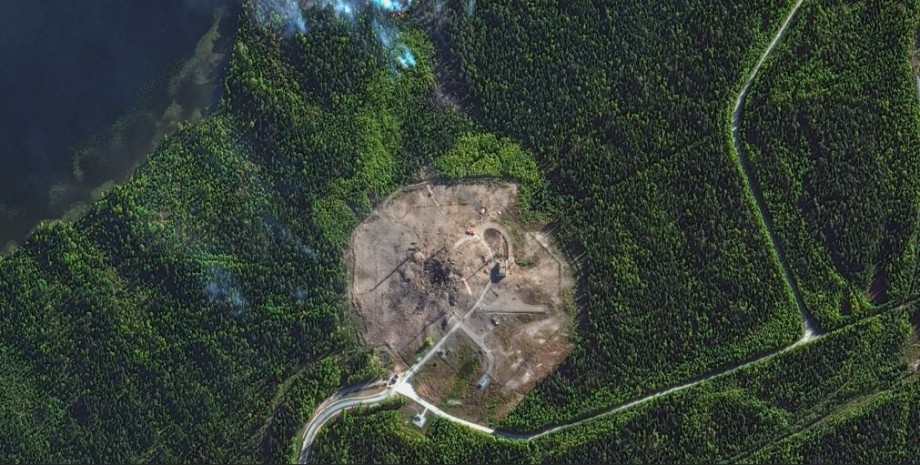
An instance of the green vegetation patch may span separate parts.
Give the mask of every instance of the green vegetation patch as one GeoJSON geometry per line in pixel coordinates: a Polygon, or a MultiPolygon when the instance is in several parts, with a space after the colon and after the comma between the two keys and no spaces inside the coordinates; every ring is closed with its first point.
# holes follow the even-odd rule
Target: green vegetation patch
{"type": "MultiPolygon", "coordinates": [[[[577,294],[580,311],[579,341],[569,358],[509,415],[506,427],[528,431],[561,422],[672,386],[685,380],[785,346],[800,337],[801,322],[792,296],[731,155],[730,127],[725,117],[746,75],[780,25],[792,3],[785,0],[746,2],[642,2],[616,3],[579,0],[556,5],[506,0],[477,3],[472,16],[458,3],[448,4],[447,35],[438,53],[450,71],[444,76],[474,118],[500,140],[508,136],[533,155],[549,186],[534,195],[535,204],[551,213],[553,233],[583,274],[577,294]]],[[[475,165],[494,172],[500,164],[495,157],[471,157],[454,169],[461,173],[475,165]]]]}
{"type": "Polygon", "coordinates": [[[519,463],[502,461],[517,460],[523,463],[734,463],[750,461],[772,463],[821,457],[832,463],[864,462],[877,447],[884,461],[903,461],[919,428],[911,420],[918,416],[917,383],[907,383],[903,361],[904,344],[909,332],[906,309],[883,313],[825,336],[813,342],[686,389],[611,415],[591,419],[530,441],[512,435],[511,439],[488,436],[445,420],[436,420],[423,439],[401,440],[408,427],[405,419],[371,410],[362,412],[363,420],[358,423],[335,422],[326,426],[330,430],[314,444],[312,463],[325,463],[343,455],[364,463],[380,460],[379,452],[368,444],[385,443],[387,460],[403,463],[519,463]],[[792,392],[802,393],[798,399],[786,395],[792,392]]]}
{"type": "Polygon", "coordinates": [[[311,450],[309,463],[387,463],[424,464],[439,463],[446,464],[469,463],[505,465],[538,463],[538,455],[534,454],[528,443],[503,440],[442,420],[429,417],[432,423],[423,437],[409,422],[409,416],[397,410],[399,403],[391,403],[372,408],[346,412],[340,417],[326,425],[318,434],[311,450]]]}
{"type": "Polygon", "coordinates": [[[380,368],[345,323],[343,247],[352,227],[399,184],[417,175],[419,168],[454,145],[454,135],[472,131],[470,122],[454,112],[438,109],[431,100],[430,47],[419,33],[407,32],[405,41],[418,49],[418,67],[394,73],[374,38],[369,18],[353,26],[311,11],[316,26],[307,35],[285,38],[257,26],[247,2],[229,66],[222,107],[203,123],[187,127],[166,140],[127,184],[111,189],[78,222],[43,224],[18,251],[0,261],[0,410],[3,414],[0,454],[6,461],[79,462],[279,462],[290,459],[292,447],[315,405],[343,385],[379,375],[380,368]]]}
{"type": "MultiPolygon", "coordinates": [[[[0,454],[11,462],[278,462],[289,459],[314,405],[343,385],[380,374],[380,368],[345,323],[343,248],[352,229],[381,200],[433,163],[448,180],[483,177],[517,180],[534,208],[555,216],[550,228],[582,273],[577,293],[580,327],[572,355],[507,417],[508,430],[535,430],[576,419],[775,351],[800,337],[801,321],[751,197],[733,163],[727,115],[738,89],[792,4],[787,0],[622,3],[576,0],[555,5],[503,0],[478,3],[473,15],[450,2],[437,48],[407,19],[401,37],[416,53],[416,68],[393,69],[368,17],[342,22],[321,11],[310,11],[311,29],[289,38],[258,27],[247,1],[228,69],[223,106],[215,115],[168,138],[129,183],[110,190],[76,222],[42,224],[22,248],[0,261],[0,454]],[[450,82],[435,82],[435,64],[449,71],[450,82]],[[454,109],[451,101],[461,102],[473,119],[454,109]]],[[[898,3],[809,3],[749,95],[742,127],[749,157],[806,304],[825,328],[840,328],[822,339],[616,415],[597,418],[531,443],[498,439],[438,419],[421,437],[390,406],[347,414],[321,432],[313,456],[316,462],[488,463],[766,460],[814,455],[830,460],[863,459],[872,447],[894,460],[920,443],[916,408],[905,411],[896,399],[918,397],[893,391],[904,375],[907,316],[896,306],[914,293],[919,111],[905,58],[917,12],[898,3]],[[840,443],[890,417],[894,422],[854,445],[840,443]],[[870,307],[884,302],[895,308],[866,319],[870,307]]]]}
{"type": "MultiPolygon", "coordinates": [[[[781,291],[778,282],[734,281],[740,276],[755,276],[763,271],[757,267],[769,262],[766,244],[751,251],[744,243],[758,235],[752,224],[745,229],[727,219],[717,222],[710,220],[719,216],[717,199],[722,197],[714,185],[738,185],[728,172],[703,171],[688,162],[667,166],[655,165],[610,188],[615,213],[578,234],[585,242],[600,231],[614,235],[609,242],[591,243],[592,250],[606,258],[586,263],[589,289],[596,304],[610,302],[592,318],[585,338],[591,341],[591,347],[577,347],[562,369],[578,369],[578,378],[553,387],[553,393],[538,388],[509,417],[507,427],[525,427],[523,414],[546,416],[544,405],[560,406],[562,400],[575,403],[568,411],[613,405],[658,387],[673,385],[714,367],[726,366],[756,354],[764,354],[796,340],[802,324],[787,295],[781,291]],[[614,386],[606,382],[611,371],[619,373],[614,386]],[[651,282],[659,283],[666,292],[654,292],[651,282]],[[586,384],[595,387],[589,392],[580,391],[586,384]],[[679,307],[681,318],[673,317],[679,307]]],[[[740,209],[743,201],[739,197],[733,205],[740,209]]]]}
{"type": "Polygon", "coordinates": [[[903,463],[911,461],[907,446],[908,418],[911,412],[917,410],[916,399],[908,396],[908,388],[902,388],[905,392],[883,391],[845,406],[839,413],[818,422],[806,429],[768,446],[744,460],[749,463],[903,463]]]}
{"type": "Polygon", "coordinates": [[[741,114],[741,129],[744,149],[806,306],[822,328],[834,328],[872,312],[881,304],[902,299],[915,292],[918,209],[920,205],[920,108],[914,76],[908,60],[918,22],[918,6],[912,2],[878,1],[847,2],[823,0],[805,2],[787,33],[756,78],[741,114]]]}

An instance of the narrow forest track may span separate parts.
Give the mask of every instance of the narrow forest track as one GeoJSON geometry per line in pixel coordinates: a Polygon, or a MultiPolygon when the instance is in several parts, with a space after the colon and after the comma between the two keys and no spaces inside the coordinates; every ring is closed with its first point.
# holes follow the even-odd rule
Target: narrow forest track
{"type": "MultiPolygon", "coordinates": [[[[920,275],[920,260],[916,260],[914,267],[914,272],[911,277],[907,286],[908,294],[910,295],[915,293],[916,284],[918,275],[920,275]]],[[[914,68],[913,69],[913,74],[918,100],[920,103],[920,69],[914,68]]],[[[920,53],[920,41],[914,46],[918,53],[920,53]]],[[[912,236],[916,236],[920,230],[920,227],[916,227],[912,236]]],[[[920,225],[920,218],[915,223],[915,225],[920,225]]]]}
{"type": "Polygon", "coordinates": [[[756,212],[762,221],[764,232],[770,244],[770,248],[780,268],[780,273],[784,282],[798,309],[803,322],[803,334],[807,339],[821,332],[814,322],[808,312],[794,276],[791,270],[782,245],[776,236],[771,216],[748,159],[743,149],[740,131],[741,114],[747,96],[759,70],[788,28],[804,0],[797,0],[779,29],[749,74],[735,101],[731,114],[731,127],[732,145],[735,151],[735,159],[746,189],[752,198],[756,212]]]}
{"type": "MultiPolygon", "coordinates": [[[[402,395],[421,405],[434,414],[445,419],[491,435],[509,440],[531,441],[607,416],[647,403],[659,398],[735,372],[754,364],[769,360],[826,336],[819,331],[807,311],[787,262],[781,246],[774,233],[771,218],[743,151],[739,129],[743,104],[757,73],[786,31],[804,0],[797,0],[787,15],[783,23],[749,74],[735,101],[731,116],[732,145],[736,153],[736,162],[746,188],[753,200],[755,210],[763,222],[765,233],[780,268],[781,275],[799,310],[803,323],[802,337],[790,345],[754,359],[727,367],[684,383],[651,394],[533,434],[522,434],[498,430],[450,415],[418,396],[408,382],[433,355],[454,331],[465,327],[464,322],[480,304],[490,285],[486,286],[476,303],[469,310],[421,360],[410,368],[402,379],[382,393],[367,398],[347,399],[339,400],[316,412],[308,425],[303,442],[300,463],[305,463],[310,445],[319,427],[338,412],[361,404],[372,405],[380,403],[397,394],[402,395]]],[[[918,297],[914,297],[896,309],[915,302],[918,297]]],[[[461,245],[468,238],[462,238],[454,247],[461,245]]],[[[920,75],[916,81],[920,93],[920,75]]],[[[848,325],[834,331],[844,330],[848,325]]]]}

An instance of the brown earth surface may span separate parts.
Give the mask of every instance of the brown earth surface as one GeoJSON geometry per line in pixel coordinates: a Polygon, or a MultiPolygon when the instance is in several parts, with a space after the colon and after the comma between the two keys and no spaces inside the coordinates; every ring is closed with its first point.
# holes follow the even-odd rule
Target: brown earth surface
{"type": "Polygon", "coordinates": [[[479,358],[473,378],[488,377],[487,386],[463,391],[462,399],[448,399],[452,387],[470,383],[470,373],[451,371],[450,354],[436,354],[415,378],[418,393],[446,410],[464,414],[465,418],[496,422],[523,398],[524,394],[556,367],[572,347],[567,335],[572,322],[571,291],[574,285],[570,269],[551,246],[549,237],[539,231],[528,231],[516,218],[517,185],[440,185],[424,183],[405,188],[388,199],[357,228],[346,255],[352,282],[350,292],[365,343],[383,353],[400,372],[412,365],[454,325],[462,325],[438,352],[451,348],[479,358]],[[481,296],[482,301],[468,319],[461,321],[481,296]],[[492,286],[482,294],[489,281],[492,286]]]}

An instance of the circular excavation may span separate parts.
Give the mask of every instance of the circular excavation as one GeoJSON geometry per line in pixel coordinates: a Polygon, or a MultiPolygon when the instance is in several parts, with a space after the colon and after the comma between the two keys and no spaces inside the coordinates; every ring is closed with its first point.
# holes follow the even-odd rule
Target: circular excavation
{"type": "Polygon", "coordinates": [[[567,337],[573,314],[572,289],[574,284],[569,266],[551,248],[548,237],[538,231],[528,231],[516,218],[517,187],[513,185],[421,185],[406,188],[391,197],[357,228],[347,253],[352,282],[350,292],[362,337],[397,373],[411,369],[417,375],[411,381],[417,393],[442,409],[462,417],[487,422],[498,421],[523,398],[524,394],[558,365],[572,347],[567,337]]]}

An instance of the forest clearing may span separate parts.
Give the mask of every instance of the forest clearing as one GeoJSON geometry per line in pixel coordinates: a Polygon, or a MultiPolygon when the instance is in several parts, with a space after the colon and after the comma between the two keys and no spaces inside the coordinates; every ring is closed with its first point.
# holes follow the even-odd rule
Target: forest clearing
{"type": "Polygon", "coordinates": [[[351,278],[350,294],[364,341],[399,373],[418,363],[422,355],[439,347],[435,356],[418,372],[417,391],[428,400],[477,420],[501,418],[523,398],[525,393],[559,364],[571,348],[567,333],[573,318],[571,295],[574,283],[569,266],[552,252],[541,232],[527,230],[516,216],[517,185],[471,184],[441,185],[421,184],[407,187],[388,199],[357,228],[348,250],[347,261],[351,278]],[[462,334],[448,335],[447,331],[457,324],[462,334]],[[488,409],[473,406],[488,404],[488,409]]]}

